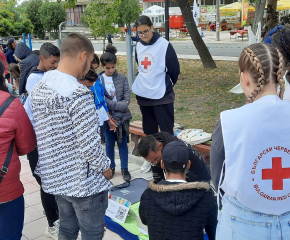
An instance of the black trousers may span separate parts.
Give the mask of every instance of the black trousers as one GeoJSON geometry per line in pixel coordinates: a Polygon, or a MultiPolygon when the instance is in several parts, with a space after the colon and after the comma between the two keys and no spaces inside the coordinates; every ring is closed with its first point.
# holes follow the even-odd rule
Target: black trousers
{"type": "Polygon", "coordinates": [[[161,132],[162,131],[167,132],[173,135],[174,119],[174,103],[170,103],[170,104],[159,105],[153,106],[140,106],[140,109],[142,114],[143,130],[146,135],[150,135],[154,134],[158,132],[158,128],[159,126],[161,132]]]}
{"type": "Polygon", "coordinates": [[[38,151],[36,147],[32,152],[28,153],[27,155],[32,173],[41,188],[40,192],[41,200],[47,219],[49,226],[52,227],[54,222],[59,219],[58,211],[58,207],[54,195],[44,192],[41,186],[41,179],[38,175],[34,174],[34,171],[36,167],[38,160],[38,151]]]}

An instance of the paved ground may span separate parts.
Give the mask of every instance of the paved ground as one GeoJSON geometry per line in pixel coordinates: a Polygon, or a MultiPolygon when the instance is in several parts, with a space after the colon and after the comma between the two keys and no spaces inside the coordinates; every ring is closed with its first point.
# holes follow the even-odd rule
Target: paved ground
{"type": "MultiPolygon", "coordinates": [[[[25,214],[23,234],[22,240],[47,240],[51,238],[45,238],[44,233],[47,227],[47,221],[45,216],[43,213],[43,208],[41,202],[39,188],[38,184],[32,175],[27,158],[24,156],[20,157],[22,170],[21,168],[20,179],[24,185],[25,193],[24,191],[25,205],[25,214]]],[[[129,158],[129,170],[133,178],[141,177],[149,180],[152,176],[151,172],[144,174],[140,173],[140,165],[143,161],[141,159],[131,156],[129,158]]],[[[120,171],[120,160],[116,158],[116,172],[114,177],[111,182],[115,185],[117,185],[124,182],[120,171]]],[[[107,230],[105,234],[104,240],[118,240],[122,239],[120,236],[109,230],[107,230]]]]}

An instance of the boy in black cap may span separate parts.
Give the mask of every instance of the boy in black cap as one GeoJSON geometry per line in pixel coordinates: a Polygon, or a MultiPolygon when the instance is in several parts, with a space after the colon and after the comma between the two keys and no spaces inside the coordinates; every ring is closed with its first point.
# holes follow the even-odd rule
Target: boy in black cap
{"type": "Polygon", "coordinates": [[[166,180],[161,180],[157,185],[150,181],[149,187],[142,195],[140,203],[139,212],[140,217],[143,224],[148,225],[149,236],[150,240],[161,240],[165,239],[178,240],[182,239],[193,240],[203,240],[204,229],[208,236],[209,240],[214,240],[215,236],[217,221],[217,208],[213,195],[207,190],[211,189],[208,182],[186,182],[186,170],[190,168],[190,162],[187,147],[182,141],[174,141],[167,144],[164,148],[161,162],[161,166],[164,170],[166,175],[166,180]]]}

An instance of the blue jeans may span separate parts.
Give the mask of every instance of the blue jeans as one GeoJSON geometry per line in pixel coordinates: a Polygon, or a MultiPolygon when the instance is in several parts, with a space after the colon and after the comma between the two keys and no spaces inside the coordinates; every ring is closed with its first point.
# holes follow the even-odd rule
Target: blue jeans
{"type": "MultiPolygon", "coordinates": [[[[105,122],[104,125],[104,132],[106,144],[106,154],[109,158],[111,160],[111,164],[110,166],[111,168],[115,168],[115,142],[117,138],[117,136],[115,132],[110,130],[109,126],[107,122],[105,122]]],[[[118,142],[117,143],[119,149],[119,153],[121,162],[121,170],[128,169],[128,154],[127,135],[123,128],[122,135],[122,143],[118,142]]]]}
{"type": "Polygon", "coordinates": [[[281,215],[270,215],[252,211],[252,210],[244,206],[238,201],[234,197],[224,196],[222,201],[223,205],[221,212],[220,219],[218,223],[217,229],[216,240],[253,240],[286,240],[290,239],[290,212],[285,213],[281,215]]]}
{"type": "Polygon", "coordinates": [[[58,239],[61,240],[73,240],[77,239],[78,233],[80,229],[82,236],[82,240],[100,240],[103,238],[104,234],[105,221],[104,220],[105,213],[108,206],[108,191],[104,191],[88,197],[73,197],[56,195],[56,200],[58,205],[60,221],[60,225],[58,239]]]}
{"type": "Polygon", "coordinates": [[[24,221],[24,210],[25,208],[23,195],[16,199],[9,202],[0,204],[0,240],[20,240],[22,236],[22,233],[24,221]]]}

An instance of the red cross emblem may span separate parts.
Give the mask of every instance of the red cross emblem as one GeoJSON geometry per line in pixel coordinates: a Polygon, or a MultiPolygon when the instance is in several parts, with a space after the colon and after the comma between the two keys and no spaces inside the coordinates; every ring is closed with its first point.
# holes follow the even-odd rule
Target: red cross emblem
{"type": "Polygon", "coordinates": [[[272,169],[262,169],[262,180],[272,180],[272,189],[275,190],[283,190],[283,179],[289,179],[290,177],[290,168],[282,168],[282,158],[280,157],[273,157],[272,160],[272,169]]]}
{"type": "Polygon", "coordinates": [[[151,61],[148,61],[148,56],[147,58],[146,56],[144,61],[141,61],[141,65],[145,66],[144,67],[144,69],[145,69],[149,68],[147,67],[151,65],[151,61]]]}

